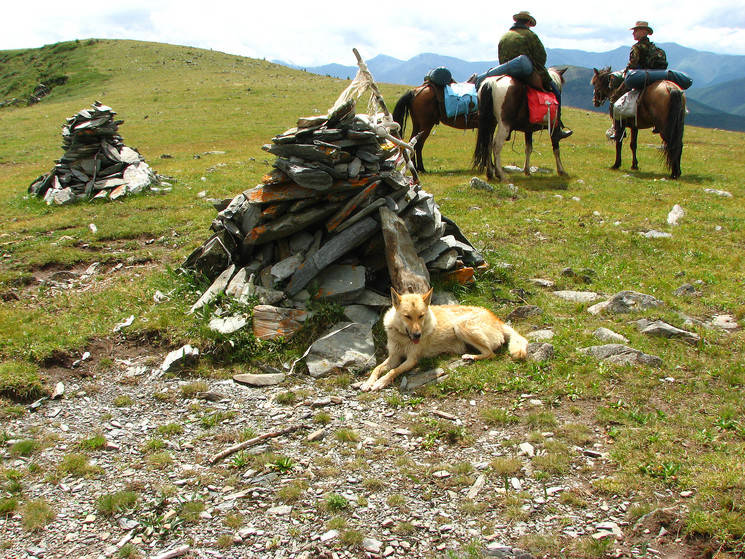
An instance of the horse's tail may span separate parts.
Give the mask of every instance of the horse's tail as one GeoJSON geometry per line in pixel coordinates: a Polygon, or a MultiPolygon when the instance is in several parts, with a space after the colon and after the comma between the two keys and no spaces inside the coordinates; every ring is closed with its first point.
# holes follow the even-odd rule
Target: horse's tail
{"type": "Polygon", "coordinates": [[[497,121],[494,115],[492,84],[487,81],[479,90],[478,98],[479,110],[479,119],[476,145],[473,157],[473,167],[481,173],[487,168],[491,159],[492,143],[497,121]]]}
{"type": "Polygon", "coordinates": [[[682,154],[685,113],[685,106],[683,94],[680,89],[674,88],[670,92],[670,101],[665,131],[664,153],[666,166],[671,171],[673,178],[677,178],[680,174],[680,162],[682,154]]]}
{"type": "Polygon", "coordinates": [[[402,96],[397,102],[394,108],[393,114],[393,118],[400,126],[400,132],[402,139],[405,132],[406,121],[410,113],[411,105],[414,98],[414,90],[410,90],[402,96]]]}

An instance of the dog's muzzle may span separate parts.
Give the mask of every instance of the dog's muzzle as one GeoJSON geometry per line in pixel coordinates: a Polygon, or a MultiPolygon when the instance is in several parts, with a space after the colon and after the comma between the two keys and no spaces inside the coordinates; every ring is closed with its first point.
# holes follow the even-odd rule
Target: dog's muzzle
{"type": "Polygon", "coordinates": [[[410,333],[409,336],[412,342],[412,343],[417,344],[420,342],[421,338],[421,332],[417,332],[419,333],[410,333]]]}

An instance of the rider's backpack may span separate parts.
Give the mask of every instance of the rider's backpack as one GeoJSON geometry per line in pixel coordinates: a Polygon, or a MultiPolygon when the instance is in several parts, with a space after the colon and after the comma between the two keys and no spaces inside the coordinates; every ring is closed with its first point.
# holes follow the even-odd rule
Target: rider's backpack
{"type": "Polygon", "coordinates": [[[652,42],[649,56],[648,65],[649,69],[661,69],[663,70],[668,68],[668,63],[666,58],[666,54],[664,50],[658,47],[652,42]]]}

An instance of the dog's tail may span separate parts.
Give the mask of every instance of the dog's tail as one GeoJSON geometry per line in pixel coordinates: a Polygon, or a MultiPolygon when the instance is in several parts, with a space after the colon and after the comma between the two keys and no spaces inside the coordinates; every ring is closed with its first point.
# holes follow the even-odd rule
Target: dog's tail
{"type": "Polygon", "coordinates": [[[503,328],[505,336],[509,343],[508,346],[508,351],[513,359],[525,359],[527,356],[527,349],[528,343],[527,339],[520,335],[519,333],[509,326],[505,324],[503,328]]]}

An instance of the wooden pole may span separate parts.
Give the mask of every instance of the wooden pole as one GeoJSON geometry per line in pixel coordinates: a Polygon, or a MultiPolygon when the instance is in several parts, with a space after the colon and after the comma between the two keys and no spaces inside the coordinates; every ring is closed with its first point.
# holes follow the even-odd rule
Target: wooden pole
{"type": "Polygon", "coordinates": [[[286,434],[288,434],[300,429],[306,429],[309,427],[305,425],[293,425],[279,430],[266,433],[232,446],[220,452],[209,460],[210,465],[213,465],[220,461],[224,458],[239,451],[254,445],[267,439],[277,437],[286,434]]]}
{"type": "MultiPolygon", "coordinates": [[[[391,115],[385,103],[384,99],[367,66],[356,48],[353,48],[353,52],[357,60],[361,72],[367,77],[374,96],[375,96],[377,102],[386,116],[391,117],[391,115]]],[[[407,149],[402,148],[403,156],[407,166],[411,172],[415,183],[419,184],[419,179],[418,174],[415,168],[411,163],[407,149]]],[[[391,133],[395,137],[402,140],[400,133],[397,131],[391,133]]]]}

